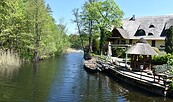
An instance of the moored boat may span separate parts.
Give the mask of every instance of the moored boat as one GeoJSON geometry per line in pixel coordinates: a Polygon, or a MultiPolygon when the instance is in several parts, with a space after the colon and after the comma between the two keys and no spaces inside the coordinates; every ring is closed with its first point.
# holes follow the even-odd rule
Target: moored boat
{"type": "Polygon", "coordinates": [[[95,62],[91,59],[92,60],[85,60],[84,63],[84,69],[88,72],[97,72],[97,67],[95,62]]]}

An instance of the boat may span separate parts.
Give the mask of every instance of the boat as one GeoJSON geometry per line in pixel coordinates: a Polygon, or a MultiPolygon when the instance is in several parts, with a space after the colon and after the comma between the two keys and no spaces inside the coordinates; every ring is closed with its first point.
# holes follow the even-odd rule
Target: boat
{"type": "Polygon", "coordinates": [[[99,71],[97,70],[97,66],[96,63],[92,60],[94,59],[89,59],[91,60],[84,60],[84,69],[88,72],[92,72],[93,73],[99,71]]]}

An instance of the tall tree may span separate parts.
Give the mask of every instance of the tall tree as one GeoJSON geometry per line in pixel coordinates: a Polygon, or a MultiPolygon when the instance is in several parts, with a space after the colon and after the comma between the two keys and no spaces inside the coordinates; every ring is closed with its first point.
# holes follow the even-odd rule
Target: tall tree
{"type": "Polygon", "coordinates": [[[33,32],[30,33],[33,34],[33,61],[37,62],[39,57],[38,55],[39,55],[40,40],[43,33],[43,26],[45,22],[45,18],[42,17],[45,17],[45,6],[43,0],[28,0],[27,5],[27,10],[29,15],[31,27],[33,27],[29,29],[32,29],[33,32]],[[31,7],[33,8],[30,8],[31,7]]]}
{"type": "MultiPolygon", "coordinates": [[[[82,9],[81,15],[80,15],[82,19],[83,27],[84,32],[89,35],[88,46],[89,46],[88,49],[89,47],[88,51],[91,52],[92,52],[92,42],[94,30],[94,23],[95,23],[93,19],[89,17],[91,16],[88,15],[88,12],[84,6],[82,9]]],[[[84,4],[84,5],[90,3],[96,2],[96,0],[89,0],[89,1],[84,4]]]]}
{"type": "Polygon", "coordinates": [[[114,0],[103,0],[105,1],[101,1],[86,3],[84,6],[84,7],[87,11],[88,14],[87,14],[89,18],[90,18],[96,22],[95,26],[99,29],[100,33],[100,52],[102,55],[102,52],[105,42],[106,35],[105,34],[106,30],[111,29],[113,27],[117,27],[121,25],[121,20],[123,16],[124,13],[123,13],[115,2],[114,0]]]}
{"type": "Polygon", "coordinates": [[[173,26],[172,26],[167,30],[166,34],[165,43],[165,49],[166,53],[171,53],[172,55],[173,51],[173,26]]]}
{"type": "Polygon", "coordinates": [[[76,23],[76,24],[80,38],[81,44],[84,51],[84,44],[82,36],[82,30],[81,32],[82,28],[82,21],[79,14],[79,9],[73,9],[72,12],[75,17],[76,18],[72,21],[75,23],[76,23]]]}
{"type": "Polygon", "coordinates": [[[68,37],[64,31],[65,25],[61,24],[62,29],[60,30],[58,26],[55,24],[55,20],[53,18],[51,14],[52,13],[51,9],[48,4],[46,7],[44,0],[1,0],[0,3],[0,21],[1,19],[0,26],[0,45],[2,50],[12,50],[19,54],[22,59],[33,59],[34,61],[38,61],[38,59],[51,56],[57,53],[62,53],[69,44],[68,37]]]}

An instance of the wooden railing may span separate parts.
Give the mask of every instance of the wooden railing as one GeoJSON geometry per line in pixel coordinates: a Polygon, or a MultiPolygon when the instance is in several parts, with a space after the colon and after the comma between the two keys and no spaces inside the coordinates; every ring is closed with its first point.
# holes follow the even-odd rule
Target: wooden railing
{"type": "Polygon", "coordinates": [[[137,80],[144,81],[151,84],[155,84],[159,85],[163,87],[167,87],[172,82],[171,78],[172,80],[173,76],[168,76],[160,74],[147,75],[148,73],[144,71],[138,72],[131,71],[126,69],[125,67],[115,66],[114,70],[118,73],[128,77],[130,77],[137,80]],[[134,75],[128,74],[126,72],[131,73],[134,75]],[[144,74],[145,73],[147,74],[144,74]]]}
{"type": "MultiPolygon", "coordinates": [[[[118,62],[119,65],[112,64],[109,60],[108,62],[105,58],[99,58],[99,64],[105,63],[104,64],[104,65],[107,64],[106,66],[109,66],[109,68],[112,68],[116,70],[117,72],[118,73],[119,73],[125,76],[133,78],[137,80],[144,81],[148,83],[153,84],[159,85],[163,87],[165,87],[169,86],[172,81],[171,78],[172,80],[173,76],[168,76],[163,74],[159,74],[153,73],[152,75],[148,75],[148,73],[144,71],[142,71],[142,70],[138,72],[134,71],[132,71],[126,68],[126,66],[120,66],[120,63],[122,63],[122,62],[118,62]],[[133,74],[134,75],[129,74],[125,74],[125,72],[128,72],[133,74]],[[141,74],[144,73],[146,74],[141,74]]],[[[104,67],[103,64],[102,66],[104,67]]]]}

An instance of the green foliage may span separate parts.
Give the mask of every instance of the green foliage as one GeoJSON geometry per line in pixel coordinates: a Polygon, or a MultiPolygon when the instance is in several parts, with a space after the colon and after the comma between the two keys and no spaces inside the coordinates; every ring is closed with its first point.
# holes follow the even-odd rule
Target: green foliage
{"type": "MultiPolygon", "coordinates": [[[[96,29],[95,30],[100,32],[100,53],[102,53],[105,43],[106,37],[106,32],[107,30],[112,28],[112,26],[117,27],[121,25],[121,20],[124,14],[120,9],[117,4],[116,4],[114,0],[106,0],[102,1],[98,0],[100,1],[91,1],[87,3],[84,4],[83,11],[84,12],[82,17],[83,21],[88,21],[89,21],[90,27],[88,28],[92,27],[92,29],[96,29]],[[92,25],[91,27],[91,23],[92,21],[92,25]]],[[[85,23],[87,22],[83,22],[85,23]]]]}
{"type": "Polygon", "coordinates": [[[74,34],[69,36],[70,40],[69,38],[71,44],[71,48],[75,48],[78,49],[82,48],[80,41],[80,37],[77,35],[74,34]]]}
{"type": "Polygon", "coordinates": [[[81,40],[82,37],[84,44],[84,46],[86,46],[88,45],[87,40],[88,42],[88,36],[86,34],[82,34],[80,38],[80,35],[72,34],[70,35],[69,36],[69,40],[72,48],[78,49],[82,49],[83,45],[82,47],[81,40]]]}
{"type": "Polygon", "coordinates": [[[168,59],[167,64],[172,66],[173,64],[173,55],[168,54],[168,59]]]}
{"type": "Polygon", "coordinates": [[[172,26],[167,30],[166,34],[165,45],[165,51],[168,53],[172,53],[173,51],[173,26],[172,26]]]}
{"type": "Polygon", "coordinates": [[[120,47],[116,48],[113,48],[112,51],[112,56],[114,56],[118,57],[125,58],[125,54],[126,56],[125,51],[126,53],[126,48],[120,47]]]}
{"type": "Polygon", "coordinates": [[[98,54],[99,54],[99,39],[98,41],[95,37],[92,42],[92,47],[93,53],[98,54]]]}
{"type": "Polygon", "coordinates": [[[168,53],[168,54],[161,55],[153,56],[152,59],[152,64],[157,65],[168,64],[173,65],[173,55],[172,55],[168,53]]]}
{"type": "Polygon", "coordinates": [[[172,92],[173,90],[173,80],[171,84],[170,82],[170,88],[169,88],[172,92]]]}
{"type": "Polygon", "coordinates": [[[159,55],[157,56],[153,56],[152,59],[152,64],[157,65],[159,65],[166,64],[168,60],[167,55],[159,55]]]}
{"type": "Polygon", "coordinates": [[[34,55],[38,59],[48,57],[53,55],[57,53],[61,53],[63,52],[65,48],[69,46],[68,36],[66,34],[65,27],[66,26],[61,24],[61,28],[55,24],[55,22],[51,15],[51,11],[49,7],[45,6],[45,4],[43,0],[14,0],[16,1],[8,0],[1,0],[0,3],[0,12],[1,10],[0,16],[0,20],[3,22],[0,22],[0,26],[1,30],[0,31],[0,41],[2,46],[2,50],[13,50],[18,53],[21,58],[23,59],[30,60],[34,58],[34,55]]]}

